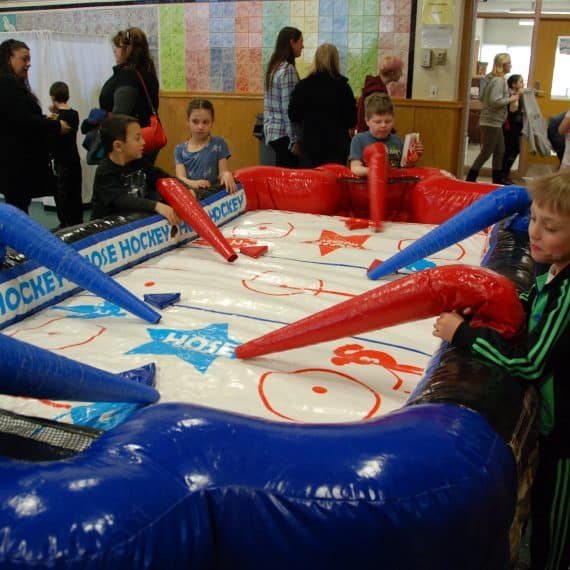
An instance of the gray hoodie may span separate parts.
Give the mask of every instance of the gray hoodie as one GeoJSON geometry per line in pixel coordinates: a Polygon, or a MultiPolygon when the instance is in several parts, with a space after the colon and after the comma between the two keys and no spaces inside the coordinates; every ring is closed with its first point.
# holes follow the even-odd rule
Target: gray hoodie
{"type": "Polygon", "coordinates": [[[529,146],[529,152],[534,156],[537,152],[543,156],[549,156],[552,150],[552,146],[548,138],[547,129],[547,125],[541,113],[532,89],[525,89],[522,94],[523,105],[525,110],[523,117],[523,135],[527,138],[529,146]]]}
{"type": "Polygon", "coordinates": [[[480,126],[495,127],[502,127],[507,117],[509,98],[510,96],[506,80],[504,76],[487,76],[488,78],[482,98],[482,108],[479,122],[480,126]]]}

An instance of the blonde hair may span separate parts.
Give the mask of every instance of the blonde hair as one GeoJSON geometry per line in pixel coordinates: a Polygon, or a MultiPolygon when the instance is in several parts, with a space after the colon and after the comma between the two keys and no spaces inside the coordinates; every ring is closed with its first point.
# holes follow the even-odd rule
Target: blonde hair
{"type": "Polygon", "coordinates": [[[375,92],[366,97],[364,104],[366,120],[369,120],[373,115],[380,114],[394,114],[394,108],[393,103],[390,97],[387,93],[375,92]]]}
{"type": "Polygon", "coordinates": [[[538,206],[547,208],[561,215],[570,216],[570,170],[566,170],[531,180],[528,187],[529,194],[531,198],[538,206]]]}
{"type": "Polygon", "coordinates": [[[503,66],[507,63],[510,63],[511,59],[510,55],[507,53],[498,53],[494,58],[493,64],[493,68],[490,73],[490,74],[494,76],[504,76],[506,73],[503,66]]]}
{"type": "Polygon", "coordinates": [[[316,51],[310,73],[322,72],[327,73],[333,77],[340,75],[340,62],[338,49],[333,44],[327,43],[319,45],[316,51]]]}

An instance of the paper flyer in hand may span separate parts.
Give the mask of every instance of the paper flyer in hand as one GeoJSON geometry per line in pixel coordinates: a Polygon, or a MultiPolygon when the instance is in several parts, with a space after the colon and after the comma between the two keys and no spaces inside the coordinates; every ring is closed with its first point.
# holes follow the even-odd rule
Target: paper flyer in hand
{"type": "Polygon", "coordinates": [[[403,167],[409,166],[415,164],[419,158],[419,154],[417,153],[416,146],[420,138],[419,132],[412,132],[406,134],[404,140],[400,166],[403,167]]]}

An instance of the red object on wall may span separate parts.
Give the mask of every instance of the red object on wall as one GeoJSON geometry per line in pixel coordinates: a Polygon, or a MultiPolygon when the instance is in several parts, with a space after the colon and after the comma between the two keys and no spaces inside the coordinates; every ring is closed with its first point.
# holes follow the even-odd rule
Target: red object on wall
{"type": "Polygon", "coordinates": [[[159,192],[176,211],[182,220],[183,220],[189,225],[219,253],[228,261],[232,262],[237,258],[237,254],[200,204],[189,190],[179,181],[173,178],[160,178],[157,183],[157,188],[159,192]]]}
{"type": "Polygon", "coordinates": [[[507,339],[515,336],[524,327],[525,315],[514,285],[509,279],[485,268],[459,265],[450,265],[425,270],[393,281],[250,341],[238,347],[235,353],[238,358],[249,358],[347,337],[404,323],[436,316],[445,311],[461,311],[469,306],[473,312],[471,326],[487,326],[501,332],[507,339]]]}

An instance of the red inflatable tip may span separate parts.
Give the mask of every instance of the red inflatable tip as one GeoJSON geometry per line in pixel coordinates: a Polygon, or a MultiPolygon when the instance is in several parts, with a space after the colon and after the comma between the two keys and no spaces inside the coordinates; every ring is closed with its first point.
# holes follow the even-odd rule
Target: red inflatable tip
{"type": "Polygon", "coordinates": [[[525,318],[514,284],[505,277],[483,268],[451,265],[442,267],[427,269],[391,282],[245,343],[235,350],[236,357],[244,359],[306,346],[439,315],[443,311],[461,310],[470,306],[474,311],[471,326],[487,326],[499,331],[508,339],[518,333],[524,324],[525,318]]]}
{"type": "Polygon", "coordinates": [[[374,259],[370,265],[367,270],[367,272],[369,272],[371,271],[382,263],[382,261],[377,259],[374,259]]]}
{"type": "Polygon", "coordinates": [[[363,229],[369,227],[369,220],[361,218],[350,218],[345,221],[345,226],[350,230],[363,229]]]}
{"type": "Polygon", "coordinates": [[[257,258],[264,254],[268,251],[268,245],[262,245],[260,246],[242,246],[239,251],[243,254],[255,258],[257,258]]]}
{"type": "Polygon", "coordinates": [[[166,200],[176,211],[181,218],[189,225],[219,253],[227,262],[234,262],[237,258],[237,254],[217,227],[212,221],[207,213],[189,190],[179,181],[173,178],[160,178],[157,183],[157,188],[160,193],[166,200]]]}

